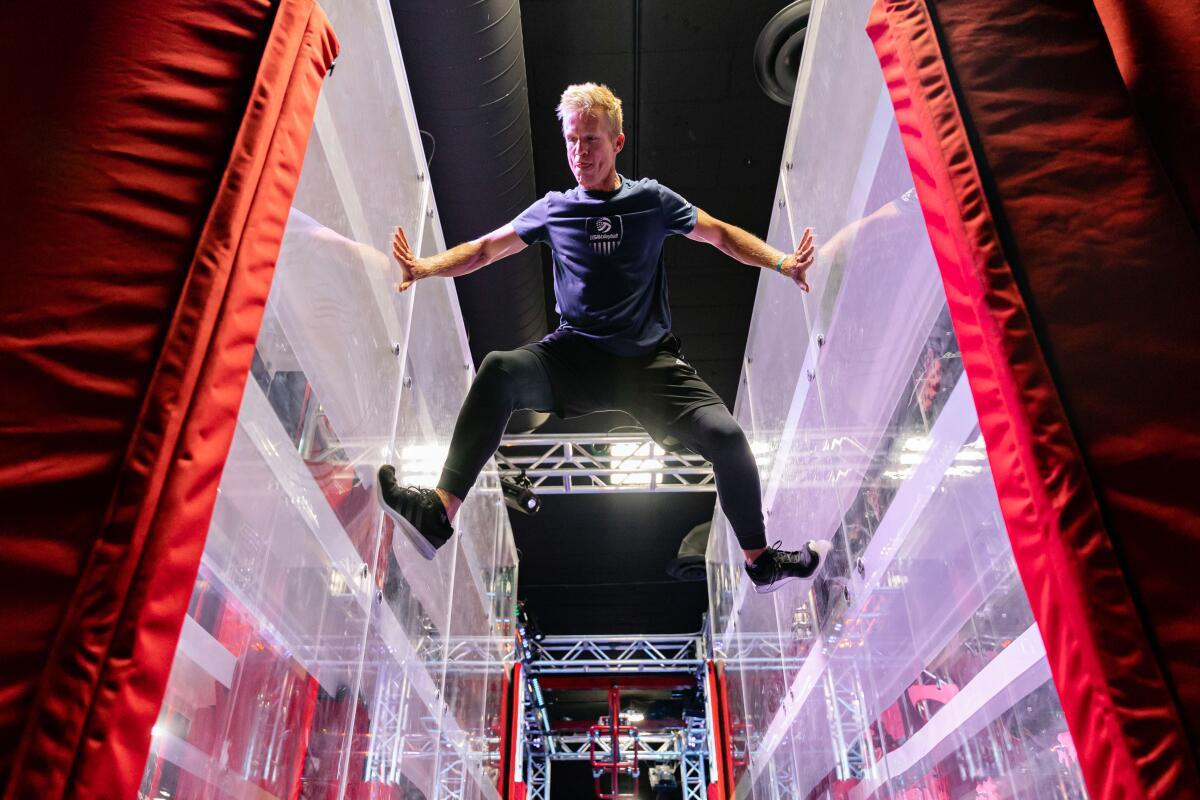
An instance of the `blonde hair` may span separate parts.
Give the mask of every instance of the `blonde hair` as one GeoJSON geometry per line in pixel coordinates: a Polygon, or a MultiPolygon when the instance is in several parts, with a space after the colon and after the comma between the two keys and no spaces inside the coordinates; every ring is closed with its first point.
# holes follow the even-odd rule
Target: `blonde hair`
{"type": "Polygon", "coordinates": [[[558,119],[562,122],[569,113],[579,112],[607,117],[613,137],[623,133],[623,117],[621,100],[605,84],[588,83],[570,85],[564,90],[556,111],[558,119]]]}

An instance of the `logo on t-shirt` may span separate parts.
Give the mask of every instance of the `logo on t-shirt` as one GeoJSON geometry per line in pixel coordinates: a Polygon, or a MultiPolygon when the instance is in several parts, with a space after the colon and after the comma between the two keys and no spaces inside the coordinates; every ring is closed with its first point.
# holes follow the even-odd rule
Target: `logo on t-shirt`
{"type": "Polygon", "coordinates": [[[622,218],[618,216],[589,218],[586,224],[588,243],[594,251],[603,255],[611,255],[620,244],[623,232],[622,218]]]}

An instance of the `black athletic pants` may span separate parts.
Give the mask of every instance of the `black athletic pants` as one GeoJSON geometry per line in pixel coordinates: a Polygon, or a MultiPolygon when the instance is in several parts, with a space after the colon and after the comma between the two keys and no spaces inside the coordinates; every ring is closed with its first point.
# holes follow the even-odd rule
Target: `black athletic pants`
{"type": "Polygon", "coordinates": [[[457,419],[449,451],[438,488],[464,499],[488,459],[495,453],[511,414],[518,408],[554,412],[565,418],[612,408],[630,413],[659,441],[670,435],[713,464],[719,501],[743,549],[750,550],[766,547],[758,469],[746,436],[721,401],[683,357],[677,337],[667,336],[653,354],[625,359],[608,353],[575,336],[558,333],[514,351],[491,352],[483,361],[457,419]]]}

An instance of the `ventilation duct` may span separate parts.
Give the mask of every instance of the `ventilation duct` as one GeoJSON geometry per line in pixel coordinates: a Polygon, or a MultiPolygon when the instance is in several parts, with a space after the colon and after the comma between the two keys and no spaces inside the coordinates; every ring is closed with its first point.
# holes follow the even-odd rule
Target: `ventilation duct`
{"type": "MultiPolygon", "coordinates": [[[[423,132],[430,173],[445,237],[450,245],[473,239],[512,220],[535,199],[532,143],[519,0],[392,0],[392,8],[418,122],[423,132]]],[[[538,248],[529,248],[496,266],[455,280],[475,365],[491,350],[510,349],[540,338],[547,332],[541,258],[538,248]]],[[[510,425],[510,430],[531,430],[546,419],[546,415],[518,414],[510,425]]]]}
{"type": "Polygon", "coordinates": [[[756,41],[754,52],[755,75],[760,87],[771,99],[785,106],[791,106],[794,93],[799,67],[813,0],[796,0],[779,11],[765,25],[756,41]]]}

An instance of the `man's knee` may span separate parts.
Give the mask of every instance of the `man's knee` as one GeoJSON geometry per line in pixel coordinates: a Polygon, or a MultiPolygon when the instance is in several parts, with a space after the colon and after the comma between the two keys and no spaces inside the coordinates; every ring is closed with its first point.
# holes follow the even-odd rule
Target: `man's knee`
{"type": "Polygon", "coordinates": [[[711,406],[698,409],[688,421],[690,430],[685,432],[683,438],[685,442],[689,440],[702,450],[701,454],[711,459],[726,453],[737,452],[750,447],[740,426],[724,406],[711,406]]]}
{"type": "Polygon", "coordinates": [[[749,451],[750,446],[742,429],[731,416],[727,417],[714,425],[711,434],[714,448],[721,453],[740,452],[744,450],[749,451]]]}
{"type": "Polygon", "coordinates": [[[509,351],[495,351],[487,354],[481,363],[473,383],[473,388],[487,391],[491,394],[498,393],[507,394],[513,385],[513,360],[509,351]]]}
{"type": "Polygon", "coordinates": [[[534,355],[524,350],[494,351],[487,354],[481,363],[475,379],[475,385],[492,394],[498,394],[516,403],[527,400],[525,396],[535,389],[542,382],[540,368],[534,355]]]}

